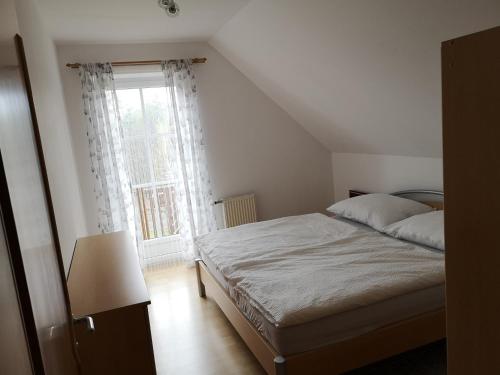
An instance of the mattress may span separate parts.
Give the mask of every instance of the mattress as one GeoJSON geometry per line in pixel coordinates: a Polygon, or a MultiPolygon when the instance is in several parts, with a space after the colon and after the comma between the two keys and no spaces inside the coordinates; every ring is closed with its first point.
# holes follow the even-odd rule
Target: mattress
{"type": "Polygon", "coordinates": [[[444,256],[442,252],[394,239],[363,226],[351,222],[330,218],[320,214],[310,214],[245,225],[220,231],[199,237],[196,242],[201,257],[212,274],[247,318],[280,354],[287,355],[313,349],[344,340],[411,317],[436,310],[444,306],[444,256]]]}

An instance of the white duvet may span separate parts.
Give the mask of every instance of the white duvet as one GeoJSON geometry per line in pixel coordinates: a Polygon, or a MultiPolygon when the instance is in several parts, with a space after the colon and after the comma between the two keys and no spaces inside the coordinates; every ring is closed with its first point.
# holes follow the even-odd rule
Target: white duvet
{"type": "Polygon", "coordinates": [[[400,241],[353,223],[338,220],[319,214],[309,214],[244,225],[211,233],[197,238],[196,243],[199,249],[220,271],[227,282],[230,295],[245,314],[252,315],[248,303],[277,327],[292,326],[389,299],[396,296],[435,286],[444,283],[444,253],[400,241]]]}

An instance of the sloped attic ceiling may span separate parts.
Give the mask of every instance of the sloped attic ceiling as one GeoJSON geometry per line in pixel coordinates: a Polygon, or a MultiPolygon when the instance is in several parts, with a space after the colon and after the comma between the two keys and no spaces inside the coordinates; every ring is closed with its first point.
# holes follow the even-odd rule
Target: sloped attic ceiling
{"type": "Polygon", "coordinates": [[[441,155],[441,115],[440,42],[445,40],[500,25],[500,0],[491,0],[253,0],[215,34],[210,43],[317,138],[333,151],[436,157],[441,155]]]}

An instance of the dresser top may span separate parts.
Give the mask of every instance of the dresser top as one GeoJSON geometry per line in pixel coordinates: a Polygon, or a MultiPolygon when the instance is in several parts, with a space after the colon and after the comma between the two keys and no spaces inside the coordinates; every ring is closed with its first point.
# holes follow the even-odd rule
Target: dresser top
{"type": "Polygon", "coordinates": [[[86,237],[77,240],[68,279],[68,290],[70,298],[72,312],[74,316],[83,316],[139,304],[150,304],[150,299],[140,267],[136,250],[129,233],[125,231],[86,237]]]}

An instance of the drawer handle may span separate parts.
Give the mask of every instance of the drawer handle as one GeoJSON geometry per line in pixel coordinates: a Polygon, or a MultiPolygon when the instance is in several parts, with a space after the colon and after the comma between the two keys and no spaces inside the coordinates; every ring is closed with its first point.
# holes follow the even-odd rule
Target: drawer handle
{"type": "Polygon", "coordinates": [[[83,323],[85,323],[87,331],[91,332],[91,333],[95,332],[95,328],[93,318],[90,316],[85,316],[81,317],[75,318],[74,317],[73,322],[75,325],[83,323]]]}

